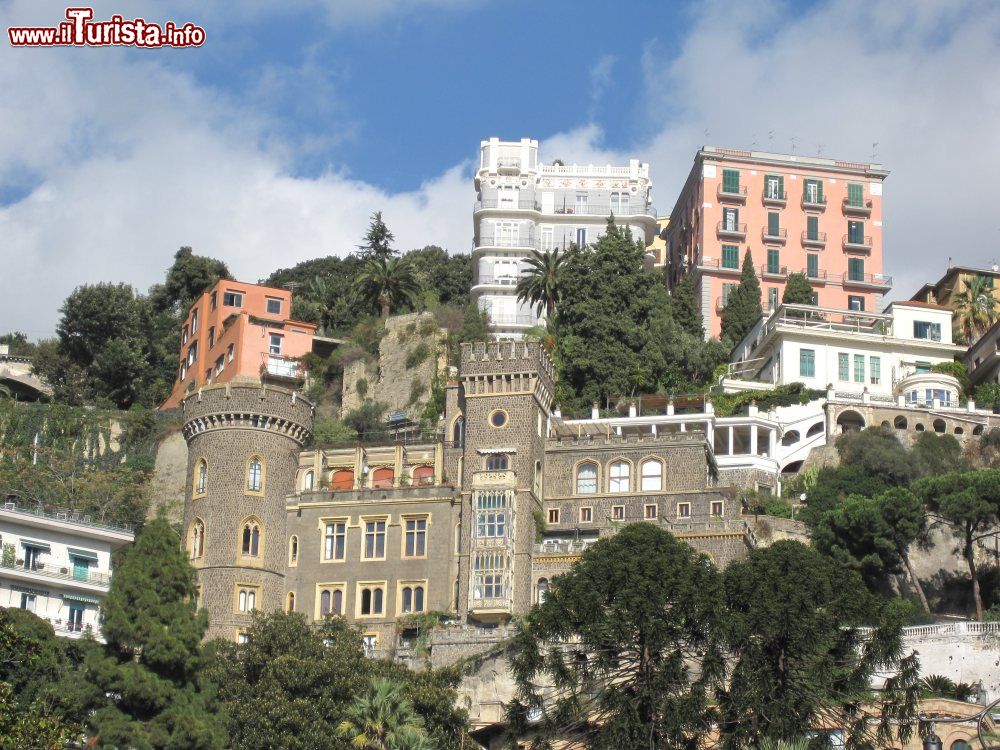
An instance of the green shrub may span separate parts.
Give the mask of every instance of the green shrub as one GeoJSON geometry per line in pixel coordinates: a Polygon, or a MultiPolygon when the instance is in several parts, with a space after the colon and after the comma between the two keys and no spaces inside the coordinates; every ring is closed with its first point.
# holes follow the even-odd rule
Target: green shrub
{"type": "Polygon", "coordinates": [[[314,441],[317,446],[327,447],[354,442],[359,438],[357,432],[349,426],[338,420],[324,416],[317,416],[314,422],[314,441]]]}
{"type": "Polygon", "coordinates": [[[357,393],[362,400],[366,398],[368,391],[368,382],[366,378],[360,378],[356,381],[355,388],[357,393]]]}
{"type": "Polygon", "coordinates": [[[430,346],[425,342],[421,342],[408,352],[405,361],[405,365],[406,369],[413,369],[426,360],[430,354],[430,346]]]}
{"type": "Polygon", "coordinates": [[[790,406],[796,404],[805,404],[811,401],[826,396],[826,391],[806,389],[802,383],[793,383],[766,391],[748,391],[730,394],[718,393],[712,393],[711,398],[717,416],[726,417],[741,413],[745,413],[751,402],[755,401],[758,408],[762,411],[766,411],[773,407],[790,406]]]}
{"type": "Polygon", "coordinates": [[[959,381],[961,393],[968,394],[969,382],[967,369],[964,364],[957,362],[944,362],[936,364],[932,368],[932,372],[951,375],[959,381]]]}
{"type": "Polygon", "coordinates": [[[411,387],[409,396],[408,405],[412,405],[417,403],[426,391],[426,385],[418,380],[416,380],[411,383],[411,387]]]}

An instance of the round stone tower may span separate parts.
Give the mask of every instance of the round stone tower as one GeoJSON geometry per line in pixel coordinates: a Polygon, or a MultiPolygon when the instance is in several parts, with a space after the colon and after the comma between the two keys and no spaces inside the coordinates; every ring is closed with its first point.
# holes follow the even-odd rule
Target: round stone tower
{"type": "Polygon", "coordinates": [[[299,452],[312,435],[313,405],[296,392],[252,382],[233,382],[203,388],[186,397],[182,404],[184,418],[183,433],[189,446],[184,521],[184,545],[198,573],[200,603],[209,613],[208,637],[236,638],[249,623],[253,609],[269,611],[281,609],[288,556],[285,528],[285,496],[294,491],[299,452]]]}

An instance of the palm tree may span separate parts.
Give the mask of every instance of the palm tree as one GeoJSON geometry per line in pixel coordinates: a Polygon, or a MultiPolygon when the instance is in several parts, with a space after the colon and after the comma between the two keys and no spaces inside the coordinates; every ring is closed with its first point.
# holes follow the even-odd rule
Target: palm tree
{"type": "Polygon", "coordinates": [[[370,305],[378,304],[383,318],[388,317],[392,308],[411,303],[420,289],[413,273],[411,264],[404,258],[369,258],[355,279],[355,289],[360,298],[370,305]]]}
{"type": "Polygon", "coordinates": [[[370,683],[367,693],[357,696],[346,712],[346,717],[338,727],[338,733],[343,737],[357,750],[430,750],[432,746],[428,738],[423,720],[414,710],[410,701],[403,696],[399,685],[386,678],[376,678],[370,683]]]}
{"type": "Polygon", "coordinates": [[[557,248],[541,252],[533,250],[526,262],[529,267],[516,286],[517,298],[519,302],[528,302],[540,312],[544,308],[547,317],[552,318],[561,294],[561,266],[567,256],[557,248]]]}
{"type": "Polygon", "coordinates": [[[959,327],[967,342],[971,344],[989,329],[998,319],[998,314],[995,297],[993,296],[992,279],[978,275],[964,281],[965,286],[964,290],[955,296],[959,327]]]}

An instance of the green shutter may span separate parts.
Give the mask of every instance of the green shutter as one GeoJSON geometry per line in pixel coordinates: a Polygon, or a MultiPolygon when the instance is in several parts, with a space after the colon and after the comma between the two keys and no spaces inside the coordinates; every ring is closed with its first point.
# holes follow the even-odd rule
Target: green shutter
{"type": "Polygon", "coordinates": [[[775,212],[768,212],[768,235],[774,237],[779,235],[779,214],[775,212]]]}
{"type": "Polygon", "coordinates": [[[811,278],[818,278],[819,275],[818,270],[818,255],[814,253],[807,254],[807,276],[811,278]]]}
{"type": "Polygon", "coordinates": [[[818,187],[817,194],[820,202],[822,203],[823,199],[823,183],[820,179],[816,181],[818,187]]]}
{"type": "Polygon", "coordinates": [[[779,252],[777,249],[768,249],[767,254],[767,263],[768,273],[775,274],[779,273],[779,267],[780,263],[779,252]]]}
{"type": "Polygon", "coordinates": [[[855,207],[859,207],[863,206],[863,188],[862,184],[852,183],[848,185],[848,205],[855,207]]]}
{"type": "Polygon", "coordinates": [[[864,281],[864,259],[858,258],[849,258],[848,261],[849,265],[848,270],[848,279],[854,281],[864,281]]]}
{"type": "Polygon", "coordinates": [[[739,193],[739,172],[736,170],[727,170],[723,170],[723,190],[727,193],[739,193]]]}
{"type": "Polygon", "coordinates": [[[722,248],[723,253],[722,258],[722,265],[724,268],[737,269],[739,268],[739,247],[735,245],[723,245],[722,248]]]}
{"type": "Polygon", "coordinates": [[[807,238],[811,240],[818,240],[818,216],[807,216],[807,238]]]}
{"type": "Polygon", "coordinates": [[[785,195],[784,191],[784,187],[783,176],[778,176],[778,194],[780,198],[784,199],[785,195]]]}

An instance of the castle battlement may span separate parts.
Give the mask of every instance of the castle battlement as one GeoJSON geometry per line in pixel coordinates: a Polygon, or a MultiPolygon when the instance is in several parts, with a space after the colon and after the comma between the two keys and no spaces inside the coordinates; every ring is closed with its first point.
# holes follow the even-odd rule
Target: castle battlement
{"type": "Polygon", "coordinates": [[[302,444],[307,443],[312,434],[313,404],[296,391],[252,382],[230,382],[201,388],[184,398],[181,405],[184,416],[183,432],[186,439],[203,432],[220,429],[258,429],[282,434],[302,444]]]}

